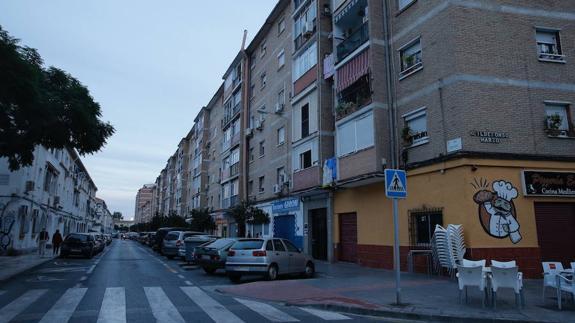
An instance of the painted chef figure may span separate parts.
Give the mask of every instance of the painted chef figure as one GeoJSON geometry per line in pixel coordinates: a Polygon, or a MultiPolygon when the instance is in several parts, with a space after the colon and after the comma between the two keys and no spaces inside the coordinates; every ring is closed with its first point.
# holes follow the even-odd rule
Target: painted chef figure
{"type": "Polygon", "coordinates": [[[518,196],[518,193],[511,183],[504,181],[495,181],[492,185],[494,193],[486,190],[479,191],[475,194],[474,199],[476,203],[480,204],[480,219],[485,230],[492,236],[499,238],[504,238],[508,236],[515,245],[523,238],[519,232],[520,226],[516,218],[516,211],[512,200],[518,196]]]}

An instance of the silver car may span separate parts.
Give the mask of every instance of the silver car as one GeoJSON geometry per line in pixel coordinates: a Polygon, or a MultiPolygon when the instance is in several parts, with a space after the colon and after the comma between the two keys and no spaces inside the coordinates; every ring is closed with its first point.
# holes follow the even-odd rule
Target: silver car
{"type": "Polygon", "coordinates": [[[162,252],[168,259],[172,259],[175,257],[180,257],[185,258],[186,253],[184,240],[189,237],[203,234],[198,232],[184,231],[170,231],[165,237],[163,241],[162,248],[162,252]]]}
{"type": "Polygon", "coordinates": [[[268,238],[266,239],[240,239],[229,249],[226,264],[226,272],[232,282],[239,282],[242,276],[251,275],[260,275],[265,277],[269,280],[275,280],[279,275],[290,274],[302,274],[306,277],[313,277],[315,270],[315,266],[312,258],[302,252],[292,243],[289,240],[276,238],[268,238]]]}

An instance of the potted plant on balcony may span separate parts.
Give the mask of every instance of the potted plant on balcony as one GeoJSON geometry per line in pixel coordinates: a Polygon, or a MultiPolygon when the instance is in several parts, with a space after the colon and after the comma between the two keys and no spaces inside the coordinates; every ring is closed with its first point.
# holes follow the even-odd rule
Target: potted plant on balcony
{"type": "Polygon", "coordinates": [[[345,116],[351,113],[356,108],[357,104],[354,102],[350,102],[342,101],[337,105],[336,110],[337,117],[340,118],[345,116]]]}
{"type": "Polygon", "coordinates": [[[545,129],[546,133],[550,136],[554,136],[555,137],[560,135],[564,132],[560,129],[562,122],[563,124],[563,117],[557,114],[553,115],[547,116],[545,120],[545,129]]]}
{"type": "Polygon", "coordinates": [[[405,146],[411,146],[413,142],[412,130],[411,129],[409,126],[410,125],[405,125],[401,133],[401,137],[403,140],[404,147],[405,146]]]}

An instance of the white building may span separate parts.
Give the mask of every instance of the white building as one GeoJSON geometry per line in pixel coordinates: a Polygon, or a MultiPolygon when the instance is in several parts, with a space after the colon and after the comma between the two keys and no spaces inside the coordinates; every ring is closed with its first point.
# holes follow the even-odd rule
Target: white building
{"type": "Polygon", "coordinates": [[[0,250],[11,247],[18,250],[31,251],[37,247],[36,238],[43,227],[51,235],[58,229],[64,236],[72,232],[87,232],[95,223],[96,210],[95,199],[97,188],[75,150],[71,149],[49,149],[39,146],[35,149],[33,165],[13,172],[9,170],[7,158],[0,158],[0,250]]]}
{"type": "Polygon", "coordinates": [[[109,210],[104,200],[99,198],[95,198],[96,205],[95,218],[94,224],[89,231],[102,233],[112,233],[114,225],[113,223],[112,214],[109,210]]]}

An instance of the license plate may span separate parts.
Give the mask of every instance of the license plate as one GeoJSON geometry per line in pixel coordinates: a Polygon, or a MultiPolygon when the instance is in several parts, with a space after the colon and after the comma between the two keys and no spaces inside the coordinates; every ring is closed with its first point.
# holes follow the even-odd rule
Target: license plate
{"type": "Polygon", "coordinates": [[[81,252],[81,249],[71,249],[71,252],[81,252]]]}
{"type": "Polygon", "coordinates": [[[234,270],[237,271],[250,271],[249,267],[235,267],[234,270]]]}
{"type": "Polygon", "coordinates": [[[202,259],[206,260],[210,260],[210,256],[208,255],[202,255],[202,259]]]}

